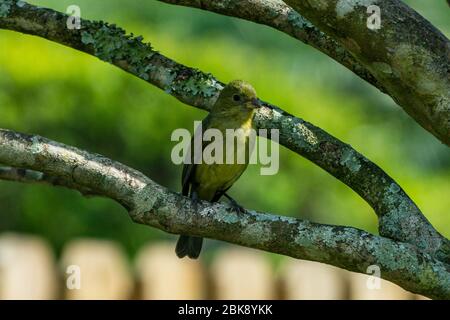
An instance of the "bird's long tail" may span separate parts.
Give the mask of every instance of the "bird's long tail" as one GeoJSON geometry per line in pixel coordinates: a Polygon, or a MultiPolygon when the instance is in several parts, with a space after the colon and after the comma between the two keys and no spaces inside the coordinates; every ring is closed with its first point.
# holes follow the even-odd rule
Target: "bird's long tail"
{"type": "Polygon", "coordinates": [[[178,240],[175,251],[176,251],[177,256],[180,258],[187,256],[192,259],[197,259],[199,256],[202,248],[203,238],[190,236],[181,235],[178,240]]]}

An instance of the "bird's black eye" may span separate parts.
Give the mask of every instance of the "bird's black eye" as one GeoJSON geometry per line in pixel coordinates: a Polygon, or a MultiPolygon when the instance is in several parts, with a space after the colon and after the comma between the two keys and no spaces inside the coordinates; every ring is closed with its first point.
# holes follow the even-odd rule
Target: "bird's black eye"
{"type": "Polygon", "coordinates": [[[233,101],[238,102],[242,101],[241,100],[241,96],[236,94],[232,96],[233,100],[233,101]]]}

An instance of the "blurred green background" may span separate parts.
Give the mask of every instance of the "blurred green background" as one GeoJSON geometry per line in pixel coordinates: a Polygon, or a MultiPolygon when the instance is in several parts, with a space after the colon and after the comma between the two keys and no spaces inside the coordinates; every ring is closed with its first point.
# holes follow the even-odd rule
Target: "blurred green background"
{"type": "MultiPolygon", "coordinates": [[[[71,4],[79,4],[83,18],[102,20],[117,24],[133,34],[140,34],[160,52],[180,62],[212,73],[225,83],[236,78],[252,82],[261,97],[318,126],[351,145],[377,164],[398,181],[441,233],[450,237],[450,151],[412,120],[390,99],[323,54],[278,31],[256,24],[189,8],[171,6],[155,1],[47,0],[29,2],[63,11],[71,4]]],[[[181,166],[174,165],[169,158],[173,144],[170,140],[171,132],[177,128],[193,129],[193,121],[202,119],[207,113],[185,105],[141,80],[92,57],[42,39],[0,29],[0,127],[36,134],[110,157],[142,171],[157,182],[174,190],[180,191],[181,166]]],[[[120,206],[107,199],[85,198],[73,191],[53,187],[25,185],[0,181],[0,232],[15,231],[35,234],[45,237],[59,253],[63,245],[73,238],[90,237],[114,240],[122,244],[131,257],[144,242],[176,237],[145,226],[134,224],[120,206]]],[[[260,176],[258,166],[252,165],[232,189],[231,194],[245,207],[332,224],[349,225],[377,233],[377,221],[372,209],[348,187],[308,161],[281,147],[279,173],[274,176],[260,176]]],[[[450,32],[450,11],[444,0],[416,1],[407,2],[449,36],[450,32]]],[[[228,245],[208,240],[204,252],[206,259],[215,253],[211,248],[228,245]]]]}

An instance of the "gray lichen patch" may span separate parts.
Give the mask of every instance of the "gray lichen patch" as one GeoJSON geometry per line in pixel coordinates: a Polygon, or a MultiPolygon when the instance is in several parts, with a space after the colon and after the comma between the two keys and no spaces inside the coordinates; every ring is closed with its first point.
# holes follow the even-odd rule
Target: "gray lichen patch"
{"type": "Polygon", "coordinates": [[[132,201],[134,205],[135,212],[141,212],[139,213],[147,212],[151,210],[157,210],[156,206],[159,195],[160,196],[158,192],[155,192],[155,186],[153,183],[146,185],[143,183],[135,188],[136,191],[132,197],[132,201]]]}
{"type": "Polygon", "coordinates": [[[310,149],[317,146],[319,142],[319,140],[314,132],[308,128],[303,120],[291,116],[287,116],[275,109],[261,108],[258,112],[258,116],[264,116],[264,122],[265,122],[263,127],[267,128],[267,120],[277,125],[270,125],[271,128],[279,129],[282,136],[293,141],[294,143],[299,145],[303,148],[310,149]]]}
{"type": "Polygon", "coordinates": [[[307,20],[302,16],[294,10],[290,10],[287,14],[287,19],[290,23],[290,24],[296,28],[300,29],[309,28],[313,28],[314,26],[312,23],[307,20]]]}
{"type": "Polygon", "coordinates": [[[310,247],[314,244],[311,238],[305,235],[303,230],[299,230],[298,234],[295,236],[294,241],[295,243],[301,247],[310,247]]]}
{"type": "Polygon", "coordinates": [[[398,255],[396,248],[393,248],[393,244],[382,242],[378,242],[376,248],[371,250],[376,259],[382,266],[388,270],[398,270],[402,268],[410,262],[410,256],[406,257],[405,255],[398,255]]]}
{"type": "Polygon", "coordinates": [[[223,88],[221,84],[216,80],[214,76],[208,73],[207,74],[195,69],[186,69],[184,68],[180,70],[174,69],[171,70],[171,74],[166,77],[167,79],[171,79],[171,81],[168,81],[166,92],[171,93],[175,93],[179,95],[190,95],[197,96],[199,95],[203,97],[208,98],[215,96],[223,88]]]}
{"type": "Polygon", "coordinates": [[[335,9],[337,18],[341,19],[355,10],[356,7],[358,7],[362,6],[367,7],[369,6],[377,3],[377,0],[339,0],[336,5],[335,9]]]}
{"type": "Polygon", "coordinates": [[[134,74],[145,80],[149,79],[148,72],[152,70],[152,65],[148,63],[149,59],[155,54],[150,44],[143,42],[143,36],[134,37],[134,34],[126,34],[126,31],[112,24],[100,22],[92,22],[81,34],[81,42],[86,45],[92,45],[95,56],[104,61],[111,63],[119,63],[124,67],[134,74]]]}
{"type": "Polygon", "coordinates": [[[405,210],[407,210],[409,206],[408,205],[409,202],[404,200],[404,196],[400,192],[401,190],[399,186],[395,183],[391,183],[385,190],[383,199],[383,203],[385,203],[389,208],[389,209],[397,211],[403,206],[405,206],[405,210]]]}
{"type": "Polygon", "coordinates": [[[349,169],[352,173],[357,173],[361,167],[361,164],[357,156],[355,151],[349,148],[343,152],[343,153],[340,159],[340,164],[344,166],[349,169]]]}
{"type": "Polygon", "coordinates": [[[31,143],[30,149],[32,153],[33,154],[37,154],[43,151],[44,150],[44,146],[43,145],[37,137],[32,137],[31,139],[32,145],[31,143]]]}
{"type": "Polygon", "coordinates": [[[8,16],[10,14],[11,6],[17,1],[11,0],[0,0],[0,18],[4,18],[8,16]]]}
{"type": "Polygon", "coordinates": [[[214,215],[214,219],[218,221],[219,223],[232,224],[240,223],[241,221],[237,213],[233,212],[234,211],[227,212],[224,210],[217,210],[214,215]]]}
{"type": "MultiPolygon", "coordinates": [[[[414,242],[418,241],[417,235],[423,223],[417,207],[407,198],[405,198],[404,194],[396,183],[392,183],[385,189],[382,201],[385,205],[384,214],[379,218],[380,232],[383,235],[391,237],[395,239],[398,237],[399,230],[409,230],[409,234],[403,234],[403,237],[408,237],[402,240],[409,240],[414,242]]],[[[430,243],[426,244],[431,246],[431,239],[429,239],[430,243]]],[[[422,239],[425,243],[427,240],[422,239]]]]}
{"type": "Polygon", "coordinates": [[[432,288],[441,287],[447,292],[443,294],[448,296],[450,287],[450,278],[445,274],[448,274],[444,264],[438,263],[431,263],[434,259],[429,255],[424,253],[420,256],[413,253],[411,245],[407,244],[382,243],[378,241],[377,248],[372,250],[371,250],[380,266],[382,271],[386,273],[392,273],[395,275],[401,272],[415,275],[414,285],[422,289],[426,288],[432,291],[432,288]]]}
{"type": "Polygon", "coordinates": [[[293,236],[293,242],[297,246],[296,250],[304,257],[313,258],[313,260],[322,262],[327,261],[331,258],[330,253],[335,247],[335,243],[333,239],[333,235],[332,231],[328,228],[320,228],[320,230],[314,227],[313,225],[306,221],[303,221],[299,223],[293,236]]]}
{"type": "Polygon", "coordinates": [[[296,128],[298,128],[298,132],[303,136],[305,141],[311,146],[315,146],[318,144],[318,140],[315,134],[308,128],[303,124],[301,123],[297,123],[296,128]]]}
{"type": "Polygon", "coordinates": [[[391,184],[388,189],[389,194],[395,194],[399,192],[401,190],[398,184],[394,183],[391,183],[391,184]]]}
{"type": "Polygon", "coordinates": [[[290,224],[298,223],[298,221],[296,218],[285,216],[281,216],[270,214],[263,213],[259,212],[249,211],[245,214],[249,219],[250,220],[258,222],[269,222],[271,223],[276,222],[280,222],[290,224]]]}
{"type": "Polygon", "coordinates": [[[15,24],[21,28],[23,30],[34,30],[34,31],[38,30],[40,31],[45,29],[45,27],[41,24],[32,20],[21,17],[16,17],[15,19],[14,17],[15,24]]]}
{"type": "Polygon", "coordinates": [[[242,230],[240,235],[245,241],[247,245],[253,245],[258,244],[260,245],[271,241],[272,237],[272,231],[269,224],[263,223],[253,223],[249,224],[242,230]]]}
{"type": "Polygon", "coordinates": [[[422,95],[433,97],[449,97],[450,95],[447,89],[450,82],[448,77],[442,77],[436,65],[434,53],[420,46],[415,45],[411,45],[408,43],[400,43],[395,48],[395,52],[392,58],[392,65],[395,70],[397,70],[403,81],[405,81],[416,88],[418,92],[422,95]]]}
{"type": "Polygon", "coordinates": [[[298,223],[297,219],[293,217],[283,216],[278,216],[278,220],[281,222],[284,222],[290,224],[298,223]]]}

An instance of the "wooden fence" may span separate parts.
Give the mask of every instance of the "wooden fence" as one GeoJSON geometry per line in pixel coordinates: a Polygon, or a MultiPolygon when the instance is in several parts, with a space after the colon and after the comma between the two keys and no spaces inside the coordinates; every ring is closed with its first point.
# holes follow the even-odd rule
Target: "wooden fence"
{"type": "Polygon", "coordinates": [[[286,258],[275,269],[263,252],[232,246],[218,252],[213,261],[208,266],[200,260],[196,261],[176,258],[173,243],[153,243],[142,248],[134,261],[129,261],[117,243],[106,241],[87,239],[74,240],[65,247],[60,260],[56,261],[51,249],[42,239],[33,236],[14,234],[2,234],[0,238],[0,299],[202,299],[206,298],[221,299],[422,299],[422,297],[414,295],[389,282],[364,275],[353,273],[319,263],[297,260],[286,258]]]}

